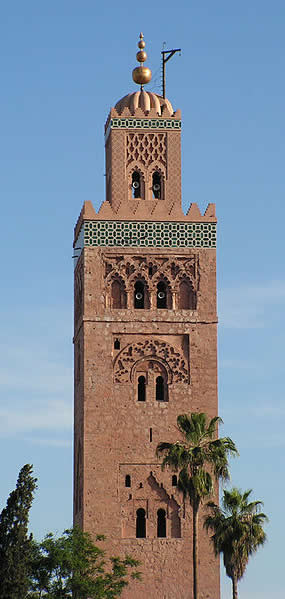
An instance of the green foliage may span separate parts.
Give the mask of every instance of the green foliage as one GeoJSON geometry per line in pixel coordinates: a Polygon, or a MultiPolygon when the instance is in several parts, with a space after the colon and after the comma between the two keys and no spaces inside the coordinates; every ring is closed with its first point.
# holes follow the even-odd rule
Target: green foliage
{"type": "Polygon", "coordinates": [[[234,487],[231,491],[225,490],[222,501],[222,508],[213,502],[209,502],[208,506],[212,514],[205,517],[204,527],[208,530],[212,530],[214,534],[211,537],[216,555],[222,552],[226,573],[233,581],[241,579],[244,574],[249,558],[266,540],[266,536],[262,526],[267,520],[267,516],[258,510],[263,505],[261,501],[248,502],[252,490],[242,492],[234,487]]]}
{"type": "Polygon", "coordinates": [[[223,421],[218,417],[212,418],[209,422],[205,413],[191,413],[190,416],[186,414],[179,415],[177,419],[177,425],[182,438],[174,443],[161,442],[157,447],[157,456],[163,456],[162,469],[168,466],[175,471],[179,471],[178,487],[185,497],[189,498],[193,513],[193,598],[198,599],[198,515],[201,502],[212,494],[214,487],[213,480],[228,480],[229,474],[228,456],[238,455],[235,444],[229,437],[217,438],[217,425],[223,421]]]}
{"type": "Polygon", "coordinates": [[[199,505],[201,500],[209,496],[213,491],[213,475],[216,480],[229,480],[228,456],[238,454],[235,444],[229,437],[215,438],[218,423],[222,423],[222,419],[218,417],[213,418],[207,425],[207,417],[205,413],[191,413],[189,417],[185,414],[178,416],[177,421],[178,428],[184,438],[174,443],[160,443],[157,447],[157,456],[163,455],[162,468],[169,466],[174,470],[179,472],[179,478],[178,485],[184,496],[188,496],[192,505],[199,505]]]}
{"type": "MultiPolygon", "coordinates": [[[[33,557],[31,571],[31,579],[29,599],[65,599],[73,597],[77,599],[87,599],[99,598],[114,599],[120,596],[123,589],[128,583],[129,578],[140,579],[140,573],[135,569],[138,565],[137,561],[128,556],[123,559],[116,557],[112,557],[107,562],[104,550],[95,545],[90,535],[76,527],[65,531],[61,537],[57,538],[52,534],[47,535],[42,542],[33,544],[33,557]]],[[[103,536],[97,535],[96,541],[104,540],[103,536]]]]}
{"type": "Polygon", "coordinates": [[[28,535],[28,525],[29,511],[33,500],[34,492],[36,488],[36,480],[32,475],[32,465],[26,464],[20,471],[17,482],[16,489],[12,491],[8,498],[6,508],[3,509],[0,516],[0,599],[25,599],[28,588],[28,564],[30,556],[32,541],[32,537],[28,535]]]}

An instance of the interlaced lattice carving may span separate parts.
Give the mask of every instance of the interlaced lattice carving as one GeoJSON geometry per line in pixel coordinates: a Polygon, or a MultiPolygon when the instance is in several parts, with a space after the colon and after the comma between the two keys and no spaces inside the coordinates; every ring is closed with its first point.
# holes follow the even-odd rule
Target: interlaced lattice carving
{"type": "Polygon", "coordinates": [[[166,133],[149,133],[147,134],[134,132],[127,134],[127,167],[133,162],[137,163],[140,162],[146,167],[150,166],[153,163],[161,164],[166,169],[167,159],[166,133]]]}
{"type": "Polygon", "coordinates": [[[178,257],[174,258],[165,256],[115,256],[109,255],[104,257],[105,267],[105,278],[107,285],[116,273],[125,281],[127,288],[128,282],[132,282],[135,278],[143,278],[151,289],[160,279],[168,282],[172,290],[177,290],[181,279],[186,277],[191,283],[194,291],[197,291],[199,286],[199,269],[198,256],[194,255],[189,257],[178,257]]]}
{"type": "Polygon", "coordinates": [[[138,342],[125,346],[117,356],[114,363],[114,379],[115,383],[128,383],[131,379],[131,375],[134,365],[141,359],[148,360],[155,360],[156,358],[165,363],[171,373],[173,383],[189,383],[189,375],[187,362],[181,351],[177,348],[175,348],[165,341],[156,339],[148,339],[143,341],[138,342]]]}

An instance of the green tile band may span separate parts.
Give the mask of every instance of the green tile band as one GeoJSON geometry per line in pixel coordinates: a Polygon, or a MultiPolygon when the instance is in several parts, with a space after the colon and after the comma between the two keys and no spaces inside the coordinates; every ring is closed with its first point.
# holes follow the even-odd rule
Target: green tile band
{"type": "Polygon", "coordinates": [[[101,247],[134,247],[177,248],[187,247],[196,248],[216,248],[216,223],[194,223],[172,222],[112,221],[84,221],[84,246],[101,247]]]}
{"type": "Polygon", "coordinates": [[[106,133],[105,137],[107,138],[111,129],[130,129],[165,130],[181,130],[181,120],[173,119],[147,119],[125,118],[114,118],[110,120],[106,133]]]}

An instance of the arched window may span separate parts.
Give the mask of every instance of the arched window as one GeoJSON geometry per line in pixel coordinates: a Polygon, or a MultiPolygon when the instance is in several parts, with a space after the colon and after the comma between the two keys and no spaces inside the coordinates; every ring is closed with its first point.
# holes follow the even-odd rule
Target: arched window
{"type": "Polygon", "coordinates": [[[132,174],[132,198],[138,199],[136,198],[141,198],[141,176],[139,172],[138,171],[134,171],[132,174]]]}
{"type": "Polygon", "coordinates": [[[162,183],[161,176],[159,172],[155,171],[153,174],[152,179],[152,183],[153,199],[161,199],[162,195],[162,183]]]}
{"type": "Polygon", "coordinates": [[[156,400],[159,401],[164,401],[166,400],[165,393],[165,384],[164,380],[162,376],[158,376],[156,379],[156,400]]]}
{"type": "Polygon", "coordinates": [[[114,309],[126,308],[126,295],[123,284],[119,281],[118,280],[114,280],[112,284],[111,291],[111,307],[114,309]]]}
{"type": "Polygon", "coordinates": [[[134,292],[134,308],[137,309],[142,309],[149,308],[149,299],[148,292],[145,285],[143,281],[138,281],[135,283],[134,292]]]}
{"type": "Polygon", "coordinates": [[[131,477],[128,473],[125,477],[125,487],[131,487],[131,477]]]}
{"type": "Polygon", "coordinates": [[[157,308],[167,308],[167,289],[165,283],[161,281],[161,282],[158,283],[157,288],[157,308]]]}
{"type": "Polygon", "coordinates": [[[145,538],[146,536],[146,514],[144,509],[143,508],[139,508],[136,513],[136,537],[139,538],[145,538]]]}
{"type": "Polygon", "coordinates": [[[172,478],[172,486],[177,486],[177,475],[173,475],[172,478]]]}
{"type": "Polygon", "coordinates": [[[114,341],[114,349],[119,350],[120,348],[120,341],[117,337],[114,341]]]}
{"type": "Polygon", "coordinates": [[[179,291],[179,308],[182,309],[196,309],[196,295],[191,285],[188,281],[183,280],[180,284],[179,291]]]}
{"type": "Polygon", "coordinates": [[[145,401],[146,399],[146,380],[144,376],[139,376],[138,381],[138,401],[145,401]]]}
{"type": "Polygon", "coordinates": [[[160,537],[165,538],[166,536],[166,513],[164,509],[159,509],[157,512],[157,537],[160,537]]]}

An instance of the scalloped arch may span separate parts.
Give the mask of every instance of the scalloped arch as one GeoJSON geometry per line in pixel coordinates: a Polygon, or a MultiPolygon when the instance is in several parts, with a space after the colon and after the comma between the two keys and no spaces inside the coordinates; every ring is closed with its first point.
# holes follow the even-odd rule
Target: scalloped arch
{"type": "Polygon", "coordinates": [[[189,384],[189,375],[188,366],[185,358],[180,350],[163,340],[155,339],[147,339],[145,340],[130,344],[124,347],[116,357],[114,364],[114,383],[127,383],[131,381],[131,374],[135,364],[142,359],[161,359],[165,364],[171,376],[173,383],[180,383],[189,384]]]}

